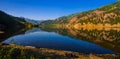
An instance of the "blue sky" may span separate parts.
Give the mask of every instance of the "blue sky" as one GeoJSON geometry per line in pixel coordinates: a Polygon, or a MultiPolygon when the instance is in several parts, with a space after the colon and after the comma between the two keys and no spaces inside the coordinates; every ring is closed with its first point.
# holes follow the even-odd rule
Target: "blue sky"
{"type": "Polygon", "coordinates": [[[103,6],[114,2],[118,0],[0,0],[0,10],[4,11],[9,14],[14,15],[12,16],[24,17],[37,20],[54,19],[59,17],[64,16],[75,13],[89,10],[97,8],[101,6],[103,6]]]}

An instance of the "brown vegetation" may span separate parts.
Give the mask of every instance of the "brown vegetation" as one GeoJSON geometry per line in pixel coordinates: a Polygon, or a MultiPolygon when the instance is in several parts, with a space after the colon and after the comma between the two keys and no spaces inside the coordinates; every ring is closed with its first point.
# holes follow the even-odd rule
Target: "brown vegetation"
{"type": "Polygon", "coordinates": [[[84,24],[86,23],[83,24],[79,23],[77,24],[76,25],[75,23],[74,28],[79,30],[79,29],[83,28],[81,29],[92,30],[96,30],[94,29],[101,30],[105,30],[103,29],[108,30],[115,30],[120,31],[120,23],[111,25],[112,24],[105,23],[107,24],[103,24],[99,23],[98,24],[88,23],[84,24]]]}
{"type": "Polygon", "coordinates": [[[55,50],[51,49],[41,48],[27,47],[22,46],[8,45],[3,45],[5,46],[1,46],[0,49],[1,52],[0,55],[1,58],[5,58],[8,59],[6,58],[11,56],[11,57],[12,58],[9,59],[18,57],[18,59],[22,57],[24,59],[28,59],[26,58],[32,59],[30,58],[35,59],[40,59],[40,58],[44,59],[48,58],[51,59],[55,58],[53,59],[117,59],[118,55],[112,54],[84,54],[76,52],[67,51],[55,50]],[[3,50],[4,48],[4,53],[7,53],[11,55],[9,56],[2,54],[1,54],[3,50]],[[14,55],[19,52],[20,51],[22,52],[15,57],[12,57],[13,55],[14,55]],[[27,56],[28,52],[30,56],[27,56]],[[9,52],[10,51],[12,52],[9,52]]]}

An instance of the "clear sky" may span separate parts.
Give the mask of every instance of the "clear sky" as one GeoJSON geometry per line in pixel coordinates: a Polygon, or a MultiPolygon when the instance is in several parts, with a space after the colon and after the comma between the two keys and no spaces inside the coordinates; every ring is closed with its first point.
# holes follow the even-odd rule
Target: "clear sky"
{"type": "Polygon", "coordinates": [[[37,20],[50,19],[54,19],[59,17],[64,16],[75,13],[89,10],[97,8],[101,6],[103,6],[107,4],[113,3],[114,2],[118,0],[0,0],[0,10],[5,11],[5,12],[14,16],[23,17],[29,18],[37,20]]]}

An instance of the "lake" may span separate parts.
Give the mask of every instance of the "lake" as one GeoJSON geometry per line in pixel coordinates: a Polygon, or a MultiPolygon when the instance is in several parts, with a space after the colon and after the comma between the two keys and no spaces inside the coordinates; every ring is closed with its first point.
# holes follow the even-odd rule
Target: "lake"
{"type": "MultiPolygon", "coordinates": [[[[113,30],[112,30],[112,34],[111,34],[108,36],[104,36],[109,34],[105,34],[107,33],[106,32],[108,33],[109,32],[111,33],[110,31],[98,31],[94,30],[93,32],[91,31],[83,30],[63,29],[47,29],[33,28],[33,29],[22,31],[22,33],[16,34],[11,36],[6,39],[7,40],[2,41],[2,43],[9,44],[13,43],[17,45],[26,46],[31,46],[39,48],[44,48],[55,49],[59,50],[72,51],[83,53],[89,54],[87,53],[103,54],[110,54],[119,53],[120,49],[119,51],[120,46],[117,45],[120,41],[115,42],[117,43],[113,43],[116,41],[116,39],[113,39],[113,42],[112,39],[113,38],[114,38],[114,35],[115,34],[120,32],[117,32],[113,30]],[[104,39],[105,37],[109,38],[110,35],[111,40],[110,41],[106,39],[104,39]]],[[[119,36],[120,35],[115,35],[119,41],[119,37],[118,37],[116,36],[119,36]]]]}

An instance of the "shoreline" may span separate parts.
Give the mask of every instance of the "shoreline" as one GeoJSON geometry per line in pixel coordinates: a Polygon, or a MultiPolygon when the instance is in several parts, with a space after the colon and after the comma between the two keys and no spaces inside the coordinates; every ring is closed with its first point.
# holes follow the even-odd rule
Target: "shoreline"
{"type": "MultiPolygon", "coordinates": [[[[43,56],[48,57],[49,55],[50,58],[55,57],[55,59],[57,58],[68,59],[66,58],[72,59],[76,59],[85,58],[92,59],[90,58],[99,59],[119,59],[119,55],[120,57],[119,53],[118,55],[116,54],[91,54],[93,53],[87,54],[77,52],[67,51],[61,50],[57,50],[45,48],[38,48],[30,46],[19,46],[12,44],[10,45],[1,45],[0,47],[0,51],[3,47],[4,50],[10,48],[8,49],[13,49],[14,47],[14,50],[19,50],[17,51],[21,50],[19,51],[24,51],[25,53],[29,52],[33,52],[31,53],[33,56],[33,53],[35,57],[37,53],[38,54],[42,55],[43,58],[43,56]]],[[[18,53],[16,52],[11,52],[14,53],[18,53]]]]}
{"type": "MultiPolygon", "coordinates": [[[[45,49],[56,50],[61,51],[72,52],[76,52],[84,54],[91,54],[89,53],[84,53],[77,51],[70,51],[57,49],[45,48],[38,47],[32,46],[24,46],[20,45],[10,44],[0,43],[0,47],[1,45],[5,46],[3,45],[8,46],[12,46],[23,47],[33,49],[45,49]]],[[[95,53],[91,53],[94,54],[100,55],[107,54],[119,54],[117,53],[97,53],[99,54],[95,53]]]]}

